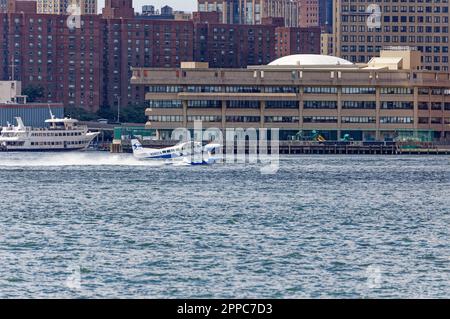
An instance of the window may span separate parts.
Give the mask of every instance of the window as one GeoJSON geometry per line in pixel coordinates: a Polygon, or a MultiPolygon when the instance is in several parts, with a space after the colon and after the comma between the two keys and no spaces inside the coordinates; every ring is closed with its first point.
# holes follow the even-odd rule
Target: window
{"type": "Polygon", "coordinates": [[[376,102],[374,101],[343,101],[342,104],[342,108],[345,109],[376,109],[376,102]]]}
{"type": "Polygon", "coordinates": [[[382,108],[385,109],[413,109],[413,102],[408,102],[390,101],[386,101],[382,102],[382,108]]]}
{"type": "Polygon", "coordinates": [[[299,117],[293,116],[266,116],[265,118],[265,122],[270,123],[298,123],[299,121],[299,117]]]}
{"type": "Polygon", "coordinates": [[[303,118],[304,123],[337,123],[337,117],[329,116],[309,116],[303,118]]]}
{"type": "Polygon", "coordinates": [[[341,122],[344,123],[376,123],[376,117],[341,117],[341,122]]]}
{"type": "Polygon", "coordinates": [[[304,93],[324,94],[336,94],[337,92],[337,88],[335,87],[304,87],[304,93]]]}
{"type": "Polygon", "coordinates": [[[370,87],[343,87],[342,90],[342,94],[376,94],[376,88],[370,87]]]}
{"type": "Polygon", "coordinates": [[[182,108],[182,101],[180,100],[149,100],[148,103],[148,107],[153,108],[182,108]]]}
{"type": "Polygon", "coordinates": [[[266,108],[281,108],[298,109],[299,107],[299,101],[267,101],[266,104],[266,108]]]}
{"type": "Polygon", "coordinates": [[[381,88],[381,94],[413,94],[413,89],[409,88],[401,88],[391,87],[389,88],[381,88]]]}
{"type": "Polygon", "coordinates": [[[337,102],[335,101],[304,101],[304,108],[307,109],[337,109],[337,102]]]}
{"type": "Polygon", "coordinates": [[[218,100],[189,100],[188,103],[188,107],[191,108],[221,108],[222,106],[222,101],[218,100]]]}
{"type": "Polygon", "coordinates": [[[380,123],[383,124],[413,124],[414,122],[414,121],[412,117],[381,117],[380,119],[380,123]]]}

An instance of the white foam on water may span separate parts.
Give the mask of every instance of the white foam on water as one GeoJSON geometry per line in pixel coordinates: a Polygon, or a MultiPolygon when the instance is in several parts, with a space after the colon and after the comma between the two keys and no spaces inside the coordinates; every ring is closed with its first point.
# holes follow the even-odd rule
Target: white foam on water
{"type": "Polygon", "coordinates": [[[156,167],[165,165],[165,161],[153,160],[138,160],[134,158],[132,154],[112,154],[105,152],[81,152],[59,153],[0,153],[0,167],[26,167],[79,166],[154,166],[156,167]]]}

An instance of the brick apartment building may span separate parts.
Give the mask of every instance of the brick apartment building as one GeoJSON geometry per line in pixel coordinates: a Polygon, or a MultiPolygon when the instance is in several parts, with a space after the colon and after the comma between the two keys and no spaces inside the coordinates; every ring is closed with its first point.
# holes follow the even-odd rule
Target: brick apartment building
{"type": "MultiPolygon", "coordinates": [[[[286,28],[279,27],[281,21],[271,20],[262,25],[226,25],[218,22],[217,13],[199,13],[190,21],[162,20],[142,19],[135,15],[131,0],[106,0],[105,7],[101,15],[81,15],[81,28],[68,29],[66,22],[67,15],[36,14],[36,1],[10,1],[7,13],[0,13],[0,30],[3,36],[0,42],[0,58],[2,65],[0,72],[0,80],[21,80],[24,88],[31,86],[44,88],[43,96],[38,102],[61,102],[66,106],[81,107],[90,112],[94,112],[103,107],[125,106],[131,104],[143,104],[145,100],[145,89],[139,86],[130,85],[131,67],[145,67],[170,68],[179,67],[182,61],[204,61],[217,68],[232,68],[266,64],[282,55],[301,53],[320,53],[320,29],[306,29],[307,33],[315,40],[303,42],[294,37],[285,37],[286,28]]],[[[306,32],[300,28],[293,28],[291,32],[306,32]]]]}

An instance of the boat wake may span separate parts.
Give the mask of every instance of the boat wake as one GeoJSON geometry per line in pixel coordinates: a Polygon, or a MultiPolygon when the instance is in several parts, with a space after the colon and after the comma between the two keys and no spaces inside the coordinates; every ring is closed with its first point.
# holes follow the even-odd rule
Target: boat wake
{"type": "Polygon", "coordinates": [[[151,166],[156,167],[165,165],[165,161],[141,161],[134,158],[132,154],[112,154],[105,152],[81,152],[59,153],[21,153],[0,153],[0,167],[54,167],[77,166],[151,166]]]}

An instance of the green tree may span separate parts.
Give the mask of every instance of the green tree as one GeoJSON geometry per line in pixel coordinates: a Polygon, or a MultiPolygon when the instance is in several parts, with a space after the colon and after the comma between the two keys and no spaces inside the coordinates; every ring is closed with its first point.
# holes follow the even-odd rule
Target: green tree
{"type": "Polygon", "coordinates": [[[110,122],[112,122],[116,121],[116,116],[118,115],[114,112],[108,107],[101,107],[96,113],[99,118],[106,119],[110,122]]]}
{"type": "Polygon", "coordinates": [[[147,118],[145,115],[145,109],[148,107],[144,105],[130,105],[121,110],[121,120],[122,122],[133,123],[140,123],[144,124],[147,120],[147,118]]]}
{"type": "Polygon", "coordinates": [[[28,86],[22,90],[22,94],[27,96],[27,101],[30,102],[34,102],[38,100],[40,98],[44,97],[44,89],[42,86],[38,86],[30,85],[28,86]]]}
{"type": "Polygon", "coordinates": [[[64,112],[66,116],[83,121],[93,121],[98,119],[100,117],[94,113],[89,112],[79,107],[66,107],[64,112]]]}
{"type": "MultiPolygon", "coordinates": [[[[144,105],[128,105],[126,106],[122,106],[120,110],[120,121],[123,123],[140,123],[144,124],[147,120],[147,118],[145,115],[145,109],[148,107],[144,105]]],[[[108,119],[109,122],[117,122],[117,106],[111,108],[109,107],[101,107],[97,113],[97,116],[100,118],[108,119]]]]}

